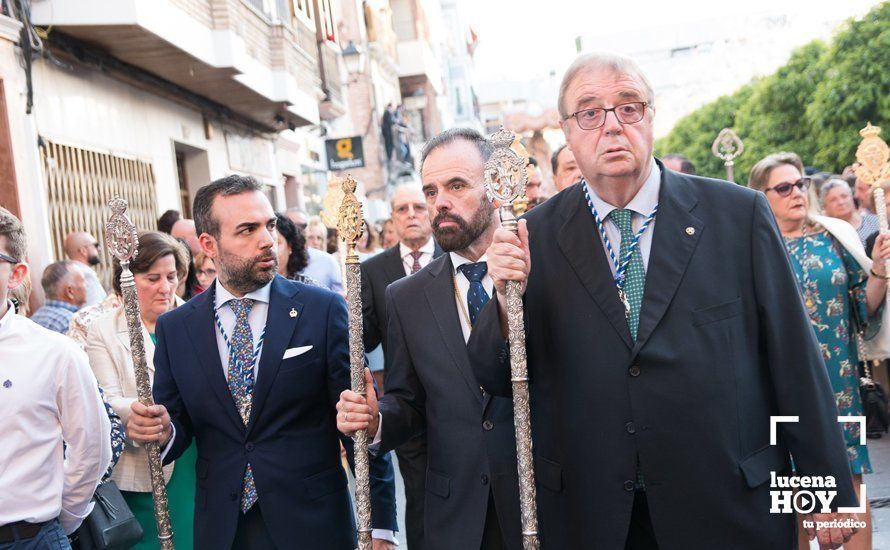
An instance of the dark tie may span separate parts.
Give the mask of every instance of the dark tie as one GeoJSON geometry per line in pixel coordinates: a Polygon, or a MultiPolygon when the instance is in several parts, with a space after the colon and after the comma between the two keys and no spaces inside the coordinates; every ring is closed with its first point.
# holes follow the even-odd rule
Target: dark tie
{"type": "Polygon", "coordinates": [[[476,318],[490,298],[482,284],[482,280],[485,276],[487,272],[487,262],[478,262],[460,265],[457,269],[467,278],[470,283],[467,298],[467,302],[471,325],[475,324],[476,318]]]}
{"type": "MultiPolygon", "coordinates": [[[[639,242],[633,252],[625,273],[625,284],[624,289],[630,310],[627,321],[633,339],[636,340],[639,321],[640,308],[644,292],[645,278],[645,271],[639,242]]],[[[621,239],[619,256],[622,263],[626,257],[628,249],[634,238],[632,227],[632,221],[633,211],[628,209],[615,209],[609,215],[620,231],[621,239]]]]}
{"type": "MultiPolygon", "coordinates": [[[[250,416],[254,383],[254,343],[251,329],[248,320],[248,315],[255,301],[246,299],[232,299],[228,303],[235,314],[236,319],[229,350],[228,372],[229,376],[228,384],[240,416],[245,426],[247,426],[250,416]]],[[[249,462],[244,475],[240,505],[242,513],[246,513],[258,499],[251,467],[249,462]]]]}
{"type": "Polygon", "coordinates": [[[413,257],[413,264],[411,268],[411,274],[417,273],[421,268],[420,262],[419,262],[421,255],[422,257],[423,252],[419,251],[413,251],[409,254],[413,257]]]}

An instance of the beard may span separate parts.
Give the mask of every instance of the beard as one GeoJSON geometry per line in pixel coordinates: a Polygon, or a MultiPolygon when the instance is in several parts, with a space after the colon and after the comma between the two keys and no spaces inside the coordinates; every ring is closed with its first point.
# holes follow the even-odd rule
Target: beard
{"type": "Polygon", "coordinates": [[[87,261],[88,265],[93,266],[99,265],[101,263],[101,259],[99,255],[92,255],[87,258],[87,261]]]}
{"type": "Polygon", "coordinates": [[[478,239],[489,227],[494,206],[491,202],[484,199],[468,221],[447,211],[440,212],[433,220],[432,226],[435,239],[444,252],[458,251],[466,249],[478,239]],[[450,221],[455,223],[458,227],[439,227],[443,221],[450,221]]]}
{"type": "Polygon", "coordinates": [[[276,253],[271,249],[251,258],[246,258],[229,253],[220,247],[219,267],[221,279],[230,289],[247,294],[263,286],[273,280],[278,271],[278,259],[276,253]],[[273,264],[268,268],[258,266],[259,262],[271,260],[273,264]]]}

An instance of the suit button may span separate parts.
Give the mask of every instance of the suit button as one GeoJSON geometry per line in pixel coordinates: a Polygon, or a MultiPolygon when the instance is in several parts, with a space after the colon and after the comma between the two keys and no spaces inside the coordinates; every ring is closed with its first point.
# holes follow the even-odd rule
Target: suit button
{"type": "Polygon", "coordinates": [[[489,481],[489,478],[487,474],[482,474],[481,477],[481,481],[482,485],[488,485],[489,481]]]}
{"type": "Polygon", "coordinates": [[[245,448],[247,452],[251,452],[253,451],[255,447],[253,442],[248,442],[247,444],[246,442],[245,448]]]}
{"type": "Polygon", "coordinates": [[[231,500],[238,500],[238,498],[239,494],[236,492],[231,492],[230,495],[231,500]]]}
{"type": "Polygon", "coordinates": [[[483,429],[487,431],[489,431],[493,429],[493,423],[489,420],[485,420],[483,423],[483,429]]]}
{"type": "Polygon", "coordinates": [[[634,434],[635,432],[635,426],[633,422],[629,422],[625,424],[626,431],[630,434],[634,434]]]}
{"type": "Polygon", "coordinates": [[[640,368],[638,365],[634,365],[629,368],[628,372],[630,376],[635,377],[639,376],[641,372],[640,368]]]}
{"type": "Polygon", "coordinates": [[[624,483],[624,487],[626,491],[630,492],[634,490],[634,485],[635,487],[634,481],[630,480],[626,480],[624,483]]]}

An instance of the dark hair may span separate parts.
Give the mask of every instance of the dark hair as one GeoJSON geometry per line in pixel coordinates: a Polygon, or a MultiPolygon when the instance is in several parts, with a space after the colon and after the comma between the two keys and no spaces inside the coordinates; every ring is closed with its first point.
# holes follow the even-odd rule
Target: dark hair
{"type": "Polygon", "coordinates": [[[534,156],[529,156],[528,159],[528,164],[533,166],[537,167],[539,164],[537,160],[534,156]]]}
{"type": "Polygon", "coordinates": [[[27,246],[24,228],[20,220],[10,212],[0,205],[0,236],[5,237],[5,244],[6,250],[11,257],[20,262],[24,261],[27,246]]]}
{"type": "MultiPolygon", "coordinates": [[[[147,272],[156,261],[169,255],[173,255],[178,278],[187,277],[189,260],[188,247],[181,244],[169,235],[155,231],[141,233],[138,238],[138,252],[135,258],[129,264],[130,271],[134,274],[147,272]]],[[[117,295],[121,296],[120,278],[122,271],[119,261],[115,258],[113,262],[113,270],[112,287],[117,295]]]]}
{"type": "Polygon", "coordinates": [[[696,170],[694,165],[685,155],[675,153],[665,154],[662,160],[674,159],[680,161],[680,172],[691,175],[696,175],[696,170]]]}
{"type": "Polygon", "coordinates": [[[566,148],[565,143],[556,149],[551,156],[551,164],[552,172],[555,176],[559,165],[558,158],[561,152],[566,148]]]}
{"type": "Polygon", "coordinates": [[[75,263],[70,260],[62,260],[48,265],[44,270],[41,280],[41,285],[47,297],[54,300],[57,296],[58,286],[73,270],[78,269],[75,263]]]}
{"type": "Polygon", "coordinates": [[[422,172],[424,162],[427,156],[436,149],[454,142],[460,140],[469,142],[476,146],[484,163],[488,160],[493,152],[493,146],[485,137],[475,130],[467,128],[455,128],[443,132],[435,136],[426,142],[422,150],[420,164],[420,171],[422,172]]]}
{"type": "Polygon", "coordinates": [[[194,200],[193,213],[197,236],[206,233],[218,238],[220,230],[219,223],[212,215],[212,206],[215,198],[220,195],[229,196],[258,191],[262,191],[262,186],[251,176],[229,175],[202,187],[197,192],[194,200]]]}
{"type": "Polygon", "coordinates": [[[157,225],[158,231],[171,235],[172,229],[175,223],[181,219],[181,215],[179,211],[171,209],[166,211],[158,218],[157,225]]]}
{"type": "Polygon", "coordinates": [[[306,249],[306,240],[303,231],[299,228],[288,218],[280,213],[276,213],[277,223],[277,231],[283,237],[290,247],[291,252],[287,260],[286,269],[287,277],[290,278],[299,273],[308,265],[309,260],[308,253],[306,249]]]}

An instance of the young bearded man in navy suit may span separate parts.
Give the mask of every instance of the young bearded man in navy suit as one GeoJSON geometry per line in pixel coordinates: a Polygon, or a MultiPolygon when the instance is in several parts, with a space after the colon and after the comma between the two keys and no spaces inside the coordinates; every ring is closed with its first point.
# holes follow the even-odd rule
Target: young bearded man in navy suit
{"type": "MultiPolygon", "coordinates": [[[[194,441],[198,448],[194,547],[202,549],[246,549],[298,548],[352,550],[356,543],[355,525],[345,472],[340,461],[341,440],[352,462],[352,440],[338,436],[334,408],[341,391],[350,386],[346,304],[338,294],[277,277],[275,213],[255,179],[231,175],[198,190],[193,211],[203,251],[217,264],[219,277],[209,290],[158,320],[153,407],[133,403],[127,434],[137,442],[158,441],[164,446],[164,463],[172,462],[194,441]]],[[[392,465],[387,454],[371,461],[372,524],[375,550],[393,550],[396,519],[392,465]]]]}

